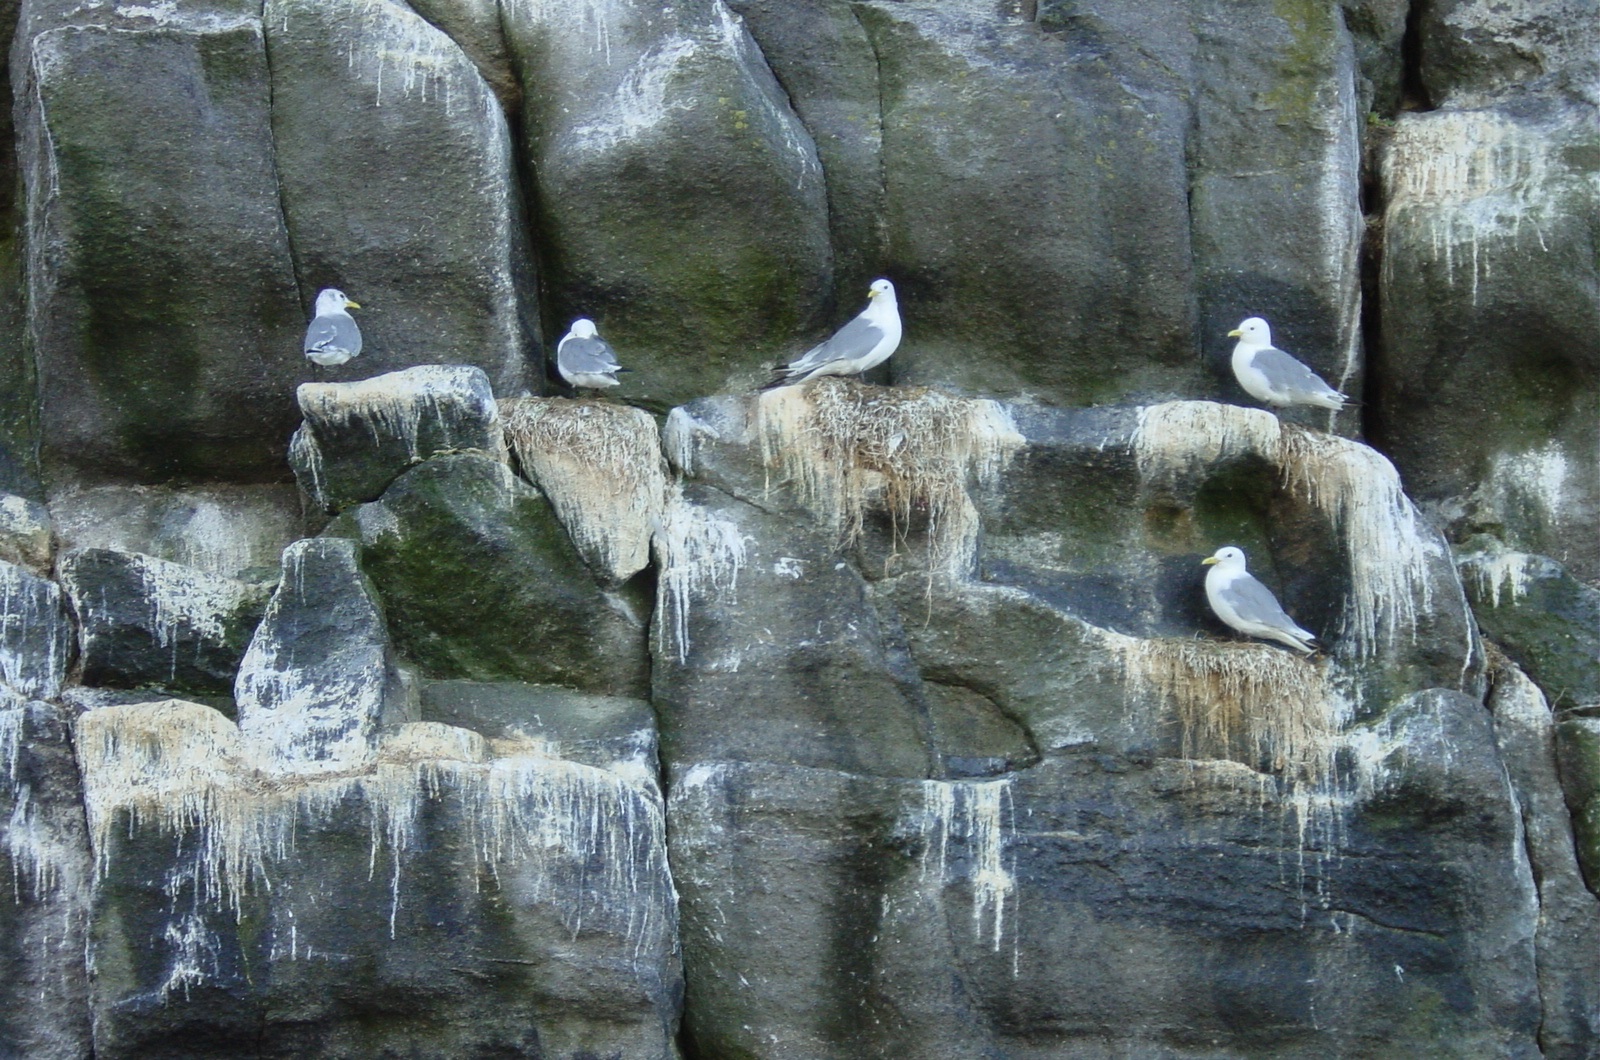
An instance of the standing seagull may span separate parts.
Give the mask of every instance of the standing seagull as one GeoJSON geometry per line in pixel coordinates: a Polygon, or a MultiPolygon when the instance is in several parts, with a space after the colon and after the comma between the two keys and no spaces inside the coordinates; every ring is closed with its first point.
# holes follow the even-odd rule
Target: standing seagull
{"type": "Polygon", "coordinates": [[[1284,611],[1270,590],[1246,571],[1246,555],[1238,547],[1226,546],[1201,562],[1214,567],[1206,574],[1205,585],[1208,600],[1212,609],[1225,624],[1247,635],[1276,641],[1308,655],[1314,650],[1315,636],[1298,626],[1284,611]]]}
{"type": "Polygon", "coordinates": [[[896,349],[901,339],[902,329],[894,287],[889,280],[880,278],[870,283],[867,307],[829,339],[813,348],[799,359],[776,368],[784,376],[772,385],[798,383],[825,375],[850,375],[865,372],[886,360],[896,349]]]}
{"type": "Polygon", "coordinates": [[[562,378],[575,388],[603,389],[618,386],[616,374],[622,370],[611,346],[599,337],[594,322],[586,318],[579,318],[573,322],[568,332],[559,342],[557,348],[557,368],[562,378]]]}
{"type": "Polygon", "coordinates": [[[343,292],[336,289],[324,289],[317,295],[314,317],[307,329],[303,348],[305,356],[315,364],[323,366],[335,366],[342,365],[361,353],[363,343],[361,331],[346,309],[360,307],[357,303],[348,299],[343,292]]]}
{"type": "Polygon", "coordinates": [[[1271,330],[1266,320],[1251,316],[1228,335],[1238,339],[1232,354],[1232,369],[1240,384],[1250,395],[1267,404],[1277,407],[1304,405],[1339,411],[1348,399],[1330,386],[1297,359],[1272,345],[1271,330]]]}

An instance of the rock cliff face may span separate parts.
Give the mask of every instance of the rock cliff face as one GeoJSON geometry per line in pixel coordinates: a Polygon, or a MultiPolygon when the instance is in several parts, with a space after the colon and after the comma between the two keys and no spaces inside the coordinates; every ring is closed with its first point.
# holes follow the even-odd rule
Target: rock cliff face
{"type": "Polygon", "coordinates": [[[0,0],[9,56],[0,298],[0,860],[14,884],[0,903],[0,1054],[48,1058],[478,1056],[711,1060],[1600,1055],[1600,12],[1590,0],[683,0],[0,0]],[[876,275],[896,281],[906,340],[873,378],[755,391],[767,370],[850,318],[876,275]],[[1229,374],[1227,331],[1248,315],[1357,402],[1340,412],[1258,409],[1229,374]],[[1230,543],[1326,650],[1308,658],[1234,635],[1206,608],[1199,559],[1230,543]],[[569,398],[547,374],[548,341],[579,315],[595,318],[630,368],[616,402],[569,398]],[[335,285],[359,302],[365,352],[333,369],[305,363],[298,342],[317,290],[335,285]]]}

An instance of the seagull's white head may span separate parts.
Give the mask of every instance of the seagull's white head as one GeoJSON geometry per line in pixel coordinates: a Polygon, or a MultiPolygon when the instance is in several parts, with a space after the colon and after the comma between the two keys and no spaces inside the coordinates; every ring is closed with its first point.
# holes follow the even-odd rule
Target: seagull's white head
{"type": "Polygon", "coordinates": [[[317,297],[315,307],[315,315],[326,315],[345,311],[348,308],[360,308],[357,302],[349,300],[342,291],[330,288],[322,290],[317,297]]]}
{"type": "Polygon", "coordinates": [[[1234,337],[1249,345],[1268,346],[1272,344],[1271,332],[1267,321],[1259,317],[1251,317],[1241,322],[1237,328],[1229,333],[1229,337],[1234,337]]]}
{"type": "Polygon", "coordinates": [[[1224,571],[1244,571],[1246,567],[1246,556],[1242,550],[1234,546],[1224,546],[1211,556],[1202,561],[1202,565],[1216,565],[1224,571]]]}
{"type": "Polygon", "coordinates": [[[598,332],[593,321],[587,318],[578,318],[571,324],[570,333],[574,337],[586,339],[595,337],[598,332]]]}
{"type": "Polygon", "coordinates": [[[895,301],[895,290],[893,284],[887,279],[881,278],[872,282],[869,286],[869,291],[868,295],[869,301],[873,301],[882,299],[893,305],[895,301]]]}

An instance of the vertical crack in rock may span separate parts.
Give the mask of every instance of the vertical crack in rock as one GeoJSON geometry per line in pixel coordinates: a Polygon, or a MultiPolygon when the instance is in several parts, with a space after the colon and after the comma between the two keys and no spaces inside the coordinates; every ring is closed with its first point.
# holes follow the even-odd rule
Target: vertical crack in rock
{"type": "MultiPolygon", "coordinates": [[[[377,879],[381,853],[390,856],[390,938],[404,898],[403,881],[407,855],[421,848],[420,813],[423,803],[455,802],[479,869],[495,877],[534,864],[541,868],[530,897],[557,907],[574,936],[588,915],[623,916],[637,954],[675,913],[635,897],[650,885],[668,895],[663,806],[648,770],[614,772],[551,756],[545,742],[525,739],[486,740],[478,734],[439,723],[407,723],[385,739],[374,762],[344,775],[286,776],[221,713],[199,704],[173,700],[102,708],[83,715],[77,723],[77,744],[97,877],[111,873],[118,847],[153,829],[194,852],[166,881],[173,898],[191,888],[196,901],[240,916],[246,895],[270,892],[275,869],[294,857],[297,831],[328,826],[353,797],[363,806],[370,832],[369,879],[377,879]]],[[[201,937],[180,921],[175,925],[180,961],[167,983],[172,990],[205,980],[204,968],[186,958],[202,952],[201,937]]]]}
{"type": "Polygon", "coordinates": [[[675,486],[665,505],[654,542],[658,571],[657,608],[655,626],[660,651],[675,654],[680,664],[686,664],[690,650],[689,617],[692,599],[709,595],[729,603],[737,598],[737,576],[746,561],[746,539],[737,524],[685,499],[675,486]]]}
{"type": "Polygon", "coordinates": [[[506,437],[524,472],[543,491],[586,562],[607,581],[620,584],[649,564],[651,535],[661,523],[667,500],[667,472],[662,455],[662,445],[654,419],[644,410],[602,401],[553,398],[503,399],[500,406],[506,437]]]}
{"type": "Polygon", "coordinates": [[[954,579],[966,578],[974,567],[979,527],[978,513],[968,493],[969,480],[983,487],[993,483],[1024,441],[1003,404],[990,400],[956,398],[929,388],[879,388],[851,381],[825,378],[809,385],[781,387],[761,393],[757,408],[763,465],[787,477],[802,504],[811,510],[843,548],[861,537],[866,512],[875,509],[888,512],[898,541],[909,535],[915,515],[926,517],[929,569],[954,579]]]}
{"type": "Polygon", "coordinates": [[[1141,408],[1133,446],[1141,473],[1147,480],[1184,474],[1227,459],[1254,454],[1278,468],[1285,490],[1323,515],[1342,539],[1350,570],[1350,585],[1341,620],[1341,633],[1351,638],[1357,657],[1373,656],[1381,643],[1393,648],[1402,637],[1415,637],[1419,615],[1427,614],[1432,602],[1427,562],[1442,550],[1424,534],[1416,510],[1404,494],[1394,467],[1385,457],[1361,443],[1281,424],[1270,412],[1208,402],[1181,401],[1141,408]]]}
{"type": "MultiPolygon", "coordinates": [[[[993,949],[998,952],[1005,933],[1005,903],[1011,901],[1014,915],[1017,890],[1014,859],[1007,850],[1015,826],[1007,819],[1014,814],[1011,789],[1012,776],[994,780],[922,780],[923,804],[915,822],[923,841],[920,871],[925,882],[931,874],[941,887],[951,882],[954,863],[964,855],[971,894],[974,935],[982,936],[986,928],[993,949]]],[[[1014,939],[1018,929],[1014,924],[1011,929],[1014,939]]]]}

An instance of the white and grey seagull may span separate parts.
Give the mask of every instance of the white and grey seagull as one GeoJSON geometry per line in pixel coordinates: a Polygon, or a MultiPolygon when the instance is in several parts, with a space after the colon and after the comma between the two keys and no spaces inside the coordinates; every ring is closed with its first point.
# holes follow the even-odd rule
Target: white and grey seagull
{"type": "Polygon", "coordinates": [[[579,318],[573,322],[568,332],[559,342],[557,348],[557,370],[568,384],[576,388],[604,389],[617,386],[619,382],[616,376],[622,369],[611,346],[598,336],[596,327],[591,319],[579,318]]]}
{"type": "Polygon", "coordinates": [[[1232,354],[1232,369],[1241,386],[1253,397],[1275,407],[1312,406],[1338,411],[1348,399],[1330,386],[1308,367],[1289,354],[1273,346],[1270,327],[1264,318],[1250,317],[1228,334],[1238,339],[1232,354]]]}
{"type": "Polygon", "coordinates": [[[894,286],[889,280],[880,278],[870,283],[867,307],[826,341],[814,347],[798,359],[775,369],[783,375],[774,385],[798,383],[826,375],[852,375],[864,372],[885,361],[896,350],[902,335],[902,325],[898,310],[894,286]]]}
{"type": "Polygon", "coordinates": [[[336,366],[344,364],[361,353],[363,342],[359,328],[347,309],[361,307],[338,289],[324,289],[317,296],[314,316],[307,329],[303,349],[304,355],[315,364],[323,366],[336,366]]]}
{"type": "Polygon", "coordinates": [[[1213,568],[1206,574],[1205,589],[1211,608],[1222,621],[1233,629],[1251,636],[1275,641],[1309,655],[1315,650],[1315,636],[1302,628],[1286,613],[1270,590],[1246,571],[1246,553],[1234,546],[1225,546],[1201,562],[1213,568]]]}

